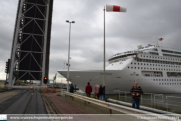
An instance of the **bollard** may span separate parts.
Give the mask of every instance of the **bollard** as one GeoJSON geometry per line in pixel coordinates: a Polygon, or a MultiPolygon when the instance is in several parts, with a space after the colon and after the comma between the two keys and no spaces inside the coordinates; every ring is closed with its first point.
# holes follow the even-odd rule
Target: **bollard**
{"type": "Polygon", "coordinates": [[[76,84],[75,86],[75,93],[76,91],[76,84]]]}
{"type": "Polygon", "coordinates": [[[110,113],[111,115],[112,113],[112,109],[109,109],[110,113]]]}

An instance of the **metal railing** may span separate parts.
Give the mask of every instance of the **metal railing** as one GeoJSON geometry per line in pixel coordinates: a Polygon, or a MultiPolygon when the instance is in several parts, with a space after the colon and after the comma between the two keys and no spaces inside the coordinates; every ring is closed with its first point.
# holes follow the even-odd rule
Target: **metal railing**
{"type": "MultiPolygon", "coordinates": [[[[87,102],[101,106],[106,108],[110,110],[110,115],[112,112],[112,110],[114,110],[122,113],[131,115],[132,116],[136,117],[138,116],[134,114],[143,114],[148,115],[154,117],[164,116],[162,115],[164,114],[158,114],[146,111],[140,110],[133,108],[121,105],[116,104],[103,101],[88,97],[72,93],[67,92],[63,89],[61,89],[61,96],[68,96],[72,97],[72,101],[75,98],[85,101],[85,105],[86,105],[86,101],[87,102]]],[[[168,120],[170,120],[169,117],[168,120]]]]}
{"type": "MultiPolygon", "coordinates": [[[[169,110],[169,106],[173,106],[181,109],[181,105],[175,105],[175,103],[181,103],[181,102],[172,101],[168,101],[168,98],[177,98],[181,99],[181,97],[175,96],[165,96],[165,101],[164,98],[164,94],[160,94],[148,93],[143,93],[146,94],[150,94],[151,96],[151,98],[149,99],[143,98],[141,94],[140,100],[140,104],[143,104],[143,100],[147,100],[146,101],[150,100],[150,105],[154,107],[155,109],[157,103],[158,104],[162,105],[162,107],[165,107],[168,112],[169,110]],[[161,96],[161,100],[156,100],[156,97],[158,97],[161,96]],[[174,103],[172,104],[167,104],[169,103],[174,103]]],[[[125,99],[126,102],[128,98],[133,98],[131,97],[130,97],[126,94],[130,94],[130,92],[124,91],[114,90],[114,92],[118,92],[119,94],[119,98],[120,100],[120,97],[126,98],[125,99]],[[124,96],[121,96],[120,95],[122,93],[124,93],[124,96]]]]}

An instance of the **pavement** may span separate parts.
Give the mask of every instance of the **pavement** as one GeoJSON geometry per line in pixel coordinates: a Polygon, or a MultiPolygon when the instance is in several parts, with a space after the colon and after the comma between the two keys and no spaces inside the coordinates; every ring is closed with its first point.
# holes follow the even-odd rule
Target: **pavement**
{"type": "Polygon", "coordinates": [[[84,101],[77,99],[72,100],[72,98],[68,97],[56,96],[59,94],[55,93],[56,94],[50,93],[45,93],[41,95],[43,95],[47,97],[53,104],[58,110],[61,114],[60,116],[66,118],[70,118],[67,120],[68,119],[63,119],[62,121],[66,120],[67,121],[72,117],[71,121],[129,121],[145,121],[143,120],[138,119],[134,116],[126,115],[121,114],[121,113],[116,111],[112,111],[113,114],[109,114],[109,109],[99,106],[96,105],[91,103],[89,104],[84,105],[84,101]]]}
{"type": "Polygon", "coordinates": [[[58,94],[49,93],[47,94],[42,94],[44,95],[49,98],[49,99],[55,106],[61,114],[89,114],[89,112],[84,110],[84,109],[81,108],[69,102],[63,98],[59,96],[56,95],[58,94]]]}

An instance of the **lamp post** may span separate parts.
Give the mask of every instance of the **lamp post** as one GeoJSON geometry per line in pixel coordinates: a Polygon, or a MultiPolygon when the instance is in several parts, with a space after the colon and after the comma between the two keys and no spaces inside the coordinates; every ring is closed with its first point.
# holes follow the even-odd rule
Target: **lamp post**
{"type": "Polygon", "coordinates": [[[69,66],[70,52],[70,41],[71,27],[71,23],[75,23],[75,21],[69,22],[69,20],[66,20],[67,23],[70,23],[69,30],[69,41],[68,54],[68,66],[67,79],[67,93],[68,91],[70,78],[69,80],[69,66]]]}

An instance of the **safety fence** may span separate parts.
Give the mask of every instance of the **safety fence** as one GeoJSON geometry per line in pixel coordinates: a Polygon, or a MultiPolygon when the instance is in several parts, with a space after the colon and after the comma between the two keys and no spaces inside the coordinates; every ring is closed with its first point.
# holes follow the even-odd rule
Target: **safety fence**
{"type": "MultiPolygon", "coordinates": [[[[150,98],[143,98],[143,97],[141,94],[140,100],[140,104],[143,105],[148,105],[155,108],[157,107],[158,109],[159,105],[162,109],[168,110],[166,111],[171,111],[171,108],[173,112],[174,108],[176,110],[181,110],[181,100],[177,100],[177,101],[174,99],[181,99],[181,97],[177,96],[167,96],[163,94],[148,93],[144,93],[144,95],[150,95],[150,98]],[[172,97],[172,101],[171,99],[172,97]]],[[[131,101],[132,97],[127,95],[130,95],[130,92],[124,91],[116,90],[113,92],[118,92],[119,96],[119,100],[122,99],[124,99],[124,101],[129,101],[129,98],[131,101]]]]}
{"type": "Polygon", "coordinates": [[[63,88],[61,91],[61,96],[68,96],[72,97],[72,100],[76,99],[75,98],[85,101],[85,106],[87,102],[101,106],[106,108],[110,110],[110,114],[112,113],[112,109],[113,110],[120,112],[124,114],[128,114],[133,116],[137,116],[134,114],[142,114],[149,115],[154,117],[155,115],[155,117],[159,116],[163,116],[163,114],[158,114],[146,111],[140,110],[133,108],[121,105],[116,104],[103,101],[92,98],[91,98],[84,96],[72,93],[70,93],[66,91],[63,88]]]}

